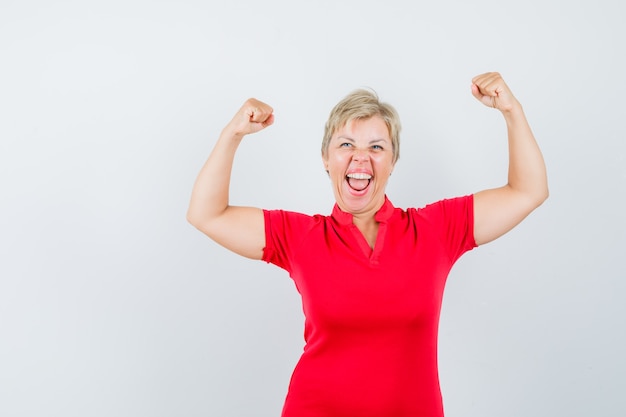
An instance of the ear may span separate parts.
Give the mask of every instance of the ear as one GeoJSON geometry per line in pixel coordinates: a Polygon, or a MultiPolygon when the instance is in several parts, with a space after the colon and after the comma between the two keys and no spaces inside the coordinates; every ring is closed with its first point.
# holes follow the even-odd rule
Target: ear
{"type": "Polygon", "coordinates": [[[325,170],[328,174],[328,160],[327,155],[322,154],[322,160],[324,167],[325,170]]]}

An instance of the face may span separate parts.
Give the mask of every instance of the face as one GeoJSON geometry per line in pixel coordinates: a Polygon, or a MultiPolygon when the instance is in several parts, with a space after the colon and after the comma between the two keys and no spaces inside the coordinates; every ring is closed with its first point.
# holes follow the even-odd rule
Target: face
{"type": "Polygon", "coordinates": [[[350,121],[342,128],[333,133],[327,152],[323,157],[325,168],[329,173],[336,201],[341,209],[354,215],[374,215],[384,203],[385,190],[388,179],[394,167],[392,141],[386,124],[380,116],[374,116],[368,119],[359,119],[350,121]]]}

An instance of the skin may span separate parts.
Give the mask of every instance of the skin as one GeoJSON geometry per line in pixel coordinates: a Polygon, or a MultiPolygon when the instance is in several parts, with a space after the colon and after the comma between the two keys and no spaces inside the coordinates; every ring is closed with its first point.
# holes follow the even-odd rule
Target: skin
{"type": "Polygon", "coordinates": [[[231,206],[229,202],[229,188],[233,162],[236,150],[245,136],[259,131],[274,123],[273,107],[251,97],[246,101],[220,135],[208,159],[202,168],[195,182],[186,219],[199,230],[224,247],[238,254],[253,259],[262,259],[265,242],[264,218],[262,209],[253,207],[231,206]]]}
{"type": "MultiPolygon", "coordinates": [[[[392,141],[386,124],[382,118],[377,115],[368,119],[359,119],[350,121],[332,135],[327,152],[323,157],[324,166],[330,177],[336,202],[343,211],[353,214],[353,222],[361,231],[373,248],[379,224],[374,220],[374,216],[384,202],[386,185],[394,166],[392,141]],[[368,185],[362,190],[354,190],[347,179],[348,174],[361,174],[372,175],[368,185]]],[[[362,180],[362,184],[368,180],[362,180]]]]}
{"type": "MultiPolygon", "coordinates": [[[[521,105],[498,73],[486,73],[473,78],[470,91],[478,101],[501,112],[506,123],[509,148],[509,166],[507,182],[501,187],[474,193],[474,236],[477,244],[482,245],[499,237],[513,228],[548,197],[548,190],[545,164],[521,105]]],[[[231,206],[229,202],[230,175],[236,150],[244,137],[267,127],[274,123],[273,108],[257,99],[248,99],[224,129],[195,182],[187,215],[189,222],[219,244],[243,256],[261,260],[265,243],[264,218],[262,208],[231,206]]],[[[373,247],[378,229],[374,216],[383,203],[386,184],[393,167],[390,137],[385,124],[378,116],[369,119],[353,121],[333,133],[328,151],[322,159],[329,174],[337,203],[342,210],[353,214],[354,223],[373,247]],[[358,192],[350,189],[345,176],[354,172],[372,174],[372,180],[364,191],[358,192]]]]}
{"type": "Polygon", "coordinates": [[[546,200],[549,194],[546,170],[544,160],[524,113],[521,105],[513,95],[499,73],[493,72],[477,76],[472,80],[471,91],[475,98],[485,105],[500,111],[506,121],[509,150],[509,164],[507,182],[504,186],[479,192],[474,195],[474,234],[476,243],[480,245],[490,242],[509,231],[546,200]]]}

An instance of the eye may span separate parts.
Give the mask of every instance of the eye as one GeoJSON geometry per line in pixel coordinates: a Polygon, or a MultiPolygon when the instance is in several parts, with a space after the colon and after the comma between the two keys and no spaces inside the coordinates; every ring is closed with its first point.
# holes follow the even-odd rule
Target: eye
{"type": "Polygon", "coordinates": [[[373,144],[372,149],[377,150],[383,150],[383,147],[380,145],[374,145],[373,144]]]}
{"type": "Polygon", "coordinates": [[[352,144],[348,142],[344,142],[340,144],[339,147],[351,147],[352,145],[352,144]]]}

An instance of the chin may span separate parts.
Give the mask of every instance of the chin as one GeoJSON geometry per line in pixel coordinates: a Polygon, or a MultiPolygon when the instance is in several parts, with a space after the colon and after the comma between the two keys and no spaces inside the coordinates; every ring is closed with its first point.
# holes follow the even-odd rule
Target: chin
{"type": "MultiPolygon", "coordinates": [[[[336,196],[337,203],[345,212],[356,213],[366,210],[376,198],[372,188],[368,187],[364,193],[356,193],[348,186],[344,184],[344,190],[336,196]]],[[[385,200],[382,197],[381,202],[385,200]]]]}

